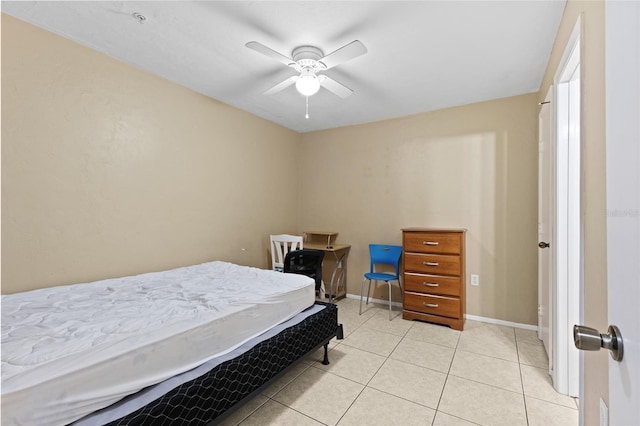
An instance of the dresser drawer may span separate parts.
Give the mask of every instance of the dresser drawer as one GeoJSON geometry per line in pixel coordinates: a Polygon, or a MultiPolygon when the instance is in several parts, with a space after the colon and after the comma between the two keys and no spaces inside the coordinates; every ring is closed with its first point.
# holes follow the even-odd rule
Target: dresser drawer
{"type": "Polygon", "coordinates": [[[460,296],[461,285],[462,285],[460,277],[451,277],[412,273],[406,272],[404,275],[404,280],[403,284],[406,291],[421,293],[426,293],[453,296],[460,296]]]}
{"type": "Polygon", "coordinates": [[[405,252],[404,261],[405,261],[404,268],[405,272],[415,272],[439,275],[461,276],[461,264],[459,256],[449,255],[434,255],[411,253],[405,252]]]}
{"type": "Polygon", "coordinates": [[[436,254],[461,254],[461,233],[440,233],[418,232],[404,233],[404,248],[405,252],[433,253],[436,254]]]}
{"type": "Polygon", "coordinates": [[[429,295],[420,294],[406,291],[404,294],[404,309],[424,313],[458,319],[461,318],[460,299],[441,296],[429,295]]]}

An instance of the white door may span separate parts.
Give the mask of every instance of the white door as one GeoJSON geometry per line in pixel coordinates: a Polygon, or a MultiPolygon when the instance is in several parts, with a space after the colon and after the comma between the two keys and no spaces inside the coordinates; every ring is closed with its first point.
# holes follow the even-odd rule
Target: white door
{"type": "Polygon", "coordinates": [[[552,326],[551,282],[551,255],[552,251],[548,246],[552,239],[551,234],[551,149],[551,110],[550,103],[552,96],[552,88],[550,88],[544,102],[541,106],[539,114],[539,176],[538,188],[539,192],[538,199],[538,239],[539,245],[538,260],[538,337],[543,343],[549,359],[549,370],[550,374],[553,367],[552,363],[553,359],[551,340],[552,326]]]}
{"type": "Polygon", "coordinates": [[[618,326],[622,335],[624,344],[624,354],[621,362],[609,361],[609,425],[637,425],[640,420],[640,321],[637,316],[640,305],[640,117],[640,2],[606,1],[606,136],[607,244],[608,296],[608,315],[610,324],[618,326]]]}

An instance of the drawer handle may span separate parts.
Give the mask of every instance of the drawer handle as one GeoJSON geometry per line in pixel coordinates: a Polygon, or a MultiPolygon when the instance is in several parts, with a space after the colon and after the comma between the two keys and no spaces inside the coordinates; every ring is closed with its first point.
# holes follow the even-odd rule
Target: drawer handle
{"type": "Polygon", "coordinates": [[[439,244],[439,242],[427,241],[423,241],[423,245],[434,246],[440,245],[439,244]]]}
{"type": "Polygon", "coordinates": [[[423,262],[423,265],[428,266],[439,266],[439,263],[437,262],[423,262]]]}
{"type": "Polygon", "coordinates": [[[435,304],[423,302],[423,305],[430,308],[438,308],[438,304],[435,304]]]}
{"type": "Polygon", "coordinates": [[[423,285],[429,287],[438,287],[439,285],[440,284],[436,283],[423,282],[423,285]]]}

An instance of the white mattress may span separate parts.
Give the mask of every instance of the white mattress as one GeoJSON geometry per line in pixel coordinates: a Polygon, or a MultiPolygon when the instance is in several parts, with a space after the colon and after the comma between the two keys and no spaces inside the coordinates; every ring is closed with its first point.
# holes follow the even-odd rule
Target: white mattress
{"type": "Polygon", "coordinates": [[[2,425],[67,424],[89,413],[109,405],[134,392],[200,365],[208,360],[226,353],[283,321],[287,320],[314,303],[314,280],[305,276],[239,266],[223,262],[212,262],[161,272],[2,296],[2,425]]]}

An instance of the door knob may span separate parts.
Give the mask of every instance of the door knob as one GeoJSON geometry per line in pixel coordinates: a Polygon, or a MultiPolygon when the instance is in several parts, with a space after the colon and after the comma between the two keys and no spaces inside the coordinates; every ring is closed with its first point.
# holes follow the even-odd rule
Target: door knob
{"type": "Polygon", "coordinates": [[[549,247],[549,243],[543,242],[541,242],[538,244],[539,248],[543,248],[541,249],[547,248],[549,247]]]}
{"type": "Polygon", "coordinates": [[[623,357],[623,340],[620,331],[616,325],[609,325],[607,334],[600,334],[598,330],[589,327],[578,325],[574,325],[573,331],[575,348],[582,350],[595,351],[604,348],[611,351],[610,356],[616,361],[621,361],[623,357]]]}

